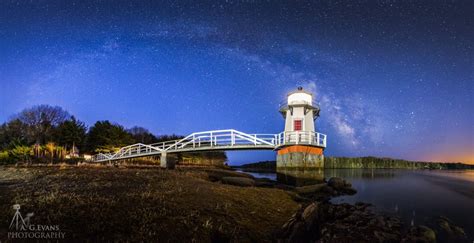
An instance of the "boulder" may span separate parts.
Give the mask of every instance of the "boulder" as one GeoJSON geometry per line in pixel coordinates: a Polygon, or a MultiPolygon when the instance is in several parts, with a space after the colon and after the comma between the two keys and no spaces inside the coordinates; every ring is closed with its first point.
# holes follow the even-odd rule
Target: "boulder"
{"type": "Polygon", "coordinates": [[[318,204],[316,203],[311,203],[311,204],[307,206],[304,210],[302,214],[302,218],[305,223],[306,227],[309,229],[317,223],[318,215],[318,204]]]}
{"type": "Polygon", "coordinates": [[[331,195],[334,195],[336,193],[334,189],[332,189],[334,188],[327,185],[325,186],[320,190],[323,192],[327,193],[331,195]]]}
{"type": "Polygon", "coordinates": [[[357,190],[351,187],[346,187],[348,188],[344,188],[343,191],[344,193],[349,195],[353,195],[357,193],[357,190]]]}
{"type": "Polygon", "coordinates": [[[311,239],[315,238],[319,231],[319,216],[318,212],[319,210],[318,203],[313,202],[304,208],[301,208],[285,223],[280,231],[278,238],[284,242],[311,242],[311,239]]]}
{"type": "Polygon", "coordinates": [[[255,180],[255,186],[260,187],[265,187],[270,188],[274,187],[276,183],[274,183],[276,182],[266,178],[258,178],[256,179],[255,180]]]}
{"type": "Polygon", "coordinates": [[[244,187],[254,186],[255,185],[255,181],[252,179],[244,177],[222,177],[221,179],[222,183],[232,185],[244,187]]]}
{"type": "Polygon", "coordinates": [[[327,184],[331,187],[337,190],[343,189],[344,188],[346,183],[345,183],[343,179],[339,177],[333,177],[331,178],[330,178],[327,184]]]}
{"type": "Polygon", "coordinates": [[[465,238],[466,236],[464,229],[458,226],[451,226],[451,227],[453,231],[453,235],[454,237],[465,238]]]}
{"type": "Polygon", "coordinates": [[[419,226],[415,226],[411,227],[408,233],[402,241],[403,242],[410,242],[429,243],[436,242],[436,235],[434,231],[430,228],[426,226],[421,225],[419,226]]]}
{"type": "Polygon", "coordinates": [[[280,231],[280,238],[288,238],[289,236],[292,232],[294,226],[297,221],[298,223],[298,217],[299,217],[298,213],[294,213],[291,218],[285,223],[280,231]]]}
{"type": "Polygon", "coordinates": [[[303,242],[307,241],[306,238],[306,228],[304,223],[300,221],[296,221],[298,222],[295,222],[292,228],[291,234],[289,235],[288,242],[303,242]]]}
{"type": "Polygon", "coordinates": [[[389,217],[386,222],[388,227],[391,228],[399,229],[401,226],[401,222],[399,218],[393,217],[389,217]]]}
{"type": "Polygon", "coordinates": [[[297,187],[295,189],[296,192],[300,194],[307,194],[321,192],[321,190],[327,185],[323,183],[322,184],[318,184],[305,186],[297,187]]]}
{"type": "Polygon", "coordinates": [[[446,240],[453,241],[458,241],[464,239],[466,239],[466,235],[464,230],[460,227],[456,225],[449,219],[445,217],[441,216],[436,219],[436,225],[435,227],[439,233],[440,233],[442,238],[446,238],[446,240]]]}
{"type": "Polygon", "coordinates": [[[444,218],[440,218],[442,217],[438,218],[437,223],[440,228],[444,231],[448,233],[452,233],[450,222],[444,218]]]}
{"type": "Polygon", "coordinates": [[[345,180],[343,180],[344,182],[344,187],[352,187],[352,184],[349,182],[345,180]]]}

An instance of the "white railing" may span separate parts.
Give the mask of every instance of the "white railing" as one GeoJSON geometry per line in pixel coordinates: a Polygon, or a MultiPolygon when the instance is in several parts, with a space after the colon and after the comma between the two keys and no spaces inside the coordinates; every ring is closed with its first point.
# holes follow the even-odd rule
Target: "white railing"
{"type": "Polygon", "coordinates": [[[275,142],[275,138],[274,135],[264,134],[248,134],[232,129],[227,130],[221,130],[201,132],[194,133],[180,140],[176,141],[168,146],[163,146],[164,150],[170,152],[180,150],[202,148],[237,147],[242,146],[274,146],[275,142]]]}
{"type": "Polygon", "coordinates": [[[198,151],[208,150],[259,149],[276,149],[281,146],[297,144],[316,145],[314,146],[326,147],[326,135],[313,132],[283,132],[279,134],[248,134],[232,129],[220,130],[200,132],[193,133],[179,140],[169,141],[147,145],[140,143],[135,144],[124,147],[113,153],[99,153],[93,157],[93,161],[99,162],[145,156],[157,155],[163,153],[198,151]]]}
{"type": "Polygon", "coordinates": [[[326,147],[327,136],[324,134],[319,133],[315,132],[301,131],[294,131],[290,132],[283,132],[277,135],[277,141],[276,146],[293,145],[297,144],[310,145],[314,145],[322,147],[326,147]]]}

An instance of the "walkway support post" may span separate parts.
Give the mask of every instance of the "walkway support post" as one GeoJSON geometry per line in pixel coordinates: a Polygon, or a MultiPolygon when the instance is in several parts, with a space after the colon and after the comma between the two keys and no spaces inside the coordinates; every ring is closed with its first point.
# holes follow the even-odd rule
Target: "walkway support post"
{"type": "Polygon", "coordinates": [[[167,166],[166,167],[167,163],[167,153],[165,152],[161,152],[160,161],[160,165],[162,168],[166,168],[167,166]]]}
{"type": "Polygon", "coordinates": [[[175,168],[176,160],[176,156],[171,155],[169,156],[168,156],[166,151],[162,151],[164,152],[161,152],[160,162],[160,166],[163,168],[169,169],[173,169],[175,168]]]}

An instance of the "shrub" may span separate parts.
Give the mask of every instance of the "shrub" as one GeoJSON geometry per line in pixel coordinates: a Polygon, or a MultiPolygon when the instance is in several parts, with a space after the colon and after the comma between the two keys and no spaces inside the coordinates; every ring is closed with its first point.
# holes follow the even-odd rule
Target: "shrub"
{"type": "Polygon", "coordinates": [[[31,160],[32,149],[28,146],[20,145],[21,146],[16,146],[12,149],[8,151],[8,155],[12,160],[12,162],[25,162],[29,163],[31,160]]]}
{"type": "Polygon", "coordinates": [[[0,164],[8,164],[10,162],[9,157],[9,155],[7,151],[4,151],[0,152],[0,164]]]}

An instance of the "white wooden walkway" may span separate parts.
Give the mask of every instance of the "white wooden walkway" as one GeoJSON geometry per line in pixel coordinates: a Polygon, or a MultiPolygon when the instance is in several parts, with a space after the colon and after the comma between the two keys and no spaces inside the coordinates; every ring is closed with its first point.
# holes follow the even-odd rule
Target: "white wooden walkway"
{"type": "Polygon", "coordinates": [[[220,130],[200,132],[193,133],[182,139],[152,144],[145,144],[139,143],[127,146],[122,148],[115,153],[100,153],[94,156],[92,160],[95,162],[102,162],[132,158],[158,155],[162,155],[166,153],[191,152],[196,151],[233,150],[274,150],[281,146],[300,144],[322,147],[326,147],[326,143],[327,136],[323,134],[312,132],[284,132],[277,134],[248,134],[232,129],[220,130]]]}

